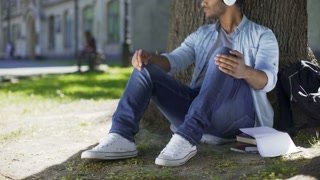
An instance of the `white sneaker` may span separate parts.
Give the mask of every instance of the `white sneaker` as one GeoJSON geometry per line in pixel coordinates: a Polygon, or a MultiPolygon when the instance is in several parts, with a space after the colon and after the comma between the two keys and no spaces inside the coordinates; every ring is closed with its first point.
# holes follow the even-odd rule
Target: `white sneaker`
{"type": "Polygon", "coordinates": [[[195,156],[197,152],[197,148],[193,145],[187,140],[181,136],[175,133],[167,145],[162,151],[156,159],[155,162],[156,165],[165,166],[179,166],[184,164],[190,159],[194,156],[195,156]]]}
{"type": "Polygon", "coordinates": [[[111,133],[101,140],[99,144],[95,147],[93,149],[82,152],[81,157],[83,159],[100,159],[105,160],[122,159],[136,157],[138,153],[135,143],[128,140],[120,135],[116,133],[111,133]]]}

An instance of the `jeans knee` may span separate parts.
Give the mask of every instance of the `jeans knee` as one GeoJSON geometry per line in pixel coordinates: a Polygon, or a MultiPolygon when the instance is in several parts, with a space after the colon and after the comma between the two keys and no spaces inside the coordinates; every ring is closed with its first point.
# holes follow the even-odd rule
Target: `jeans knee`
{"type": "Polygon", "coordinates": [[[159,67],[157,65],[153,64],[146,64],[148,65],[144,65],[144,69],[148,71],[150,75],[157,74],[159,71],[159,67]]]}
{"type": "Polygon", "coordinates": [[[144,66],[144,70],[142,71],[146,71],[149,75],[152,80],[159,79],[162,75],[166,74],[160,67],[154,64],[149,64],[144,66]]]}
{"type": "Polygon", "coordinates": [[[149,65],[145,65],[141,70],[134,69],[131,75],[131,79],[133,79],[144,82],[152,83],[159,80],[164,73],[164,72],[161,71],[160,67],[156,66],[158,65],[151,64],[147,64],[149,65]]]}
{"type": "Polygon", "coordinates": [[[136,83],[141,82],[145,83],[149,83],[151,82],[151,78],[147,70],[143,69],[141,70],[137,70],[139,69],[134,68],[133,72],[132,72],[130,80],[135,82],[136,83]]]}
{"type": "MultiPolygon", "coordinates": [[[[215,57],[220,54],[221,56],[221,54],[226,55],[230,55],[230,52],[232,49],[228,47],[223,46],[225,47],[221,47],[215,50],[212,57],[215,57]]],[[[208,69],[213,69],[218,68],[216,64],[215,65],[215,61],[209,61],[209,64],[208,64],[210,68],[208,69]]],[[[221,74],[226,76],[226,74],[219,70],[213,72],[220,74],[221,74]]]]}
{"type": "Polygon", "coordinates": [[[132,74],[139,75],[144,75],[153,76],[151,75],[156,74],[156,72],[155,65],[149,64],[148,65],[144,65],[142,69],[140,70],[139,70],[135,68],[134,69],[132,74]]]}

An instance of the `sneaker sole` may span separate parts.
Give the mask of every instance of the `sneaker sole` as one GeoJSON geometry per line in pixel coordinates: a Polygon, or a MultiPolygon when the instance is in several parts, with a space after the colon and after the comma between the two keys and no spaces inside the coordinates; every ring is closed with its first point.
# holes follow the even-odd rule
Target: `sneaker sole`
{"type": "Polygon", "coordinates": [[[138,155],[138,151],[136,149],[135,151],[121,152],[110,152],[106,153],[100,152],[93,152],[87,151],[82,153],[81,155],[81,159],[91,159],[108,160],[124,159],[136,157],[138,155]]]}
{"type": "Polygon", "coordinates": [[[194,156],[196,155],[197,151],[198,150],[195,150],[191,152],[183,158],[181,159],[174,160],[164,159],[157,157],[155,161],[155,164],[161,166],[179,166],[183,165],[194,156]]]}

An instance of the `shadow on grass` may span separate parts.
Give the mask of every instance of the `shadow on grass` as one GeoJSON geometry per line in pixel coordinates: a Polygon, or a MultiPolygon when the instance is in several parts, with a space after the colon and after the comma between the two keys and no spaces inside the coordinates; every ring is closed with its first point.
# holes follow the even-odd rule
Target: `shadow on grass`
{"type": "MultiPolygon", "coordinates": [[[[30,176],[24,179],[47,179],[49,176],[49,179],[122,179],[174,179],[175,176],[172,169],[166,168],[162,168],[154,165],[154,159],[161,149],[162,146],[164,145],[163,140],[168,140],[168,136],[160,137],[160,135],[153,134],[143,131],[137,135],[139,155],[138,157],[129,159],[121,160],[103,161],[81,160],[80,158],[82,150],[76,153],[63,163],[49,167],[41,172],[30,176]],[[148,136],[148,138],[143,138],[143,136],[148,136]],[[154,141],[155,138],[158,141],[154,141]]],[[[87,148],[89,149],[96,145],[96,144],[87,148]]]]}
{"type": "Polygon", "coordinates": [[[116,70],[112,72],[106,73],[89,73],[75,74],[59,75],[55,75],[40,77],[32,77],[20,80],[20,82],[16,84],[5,83],[2,87],[0,91],[7,93],[19,93],[28,96],[39,96],[45,98],[61,99],[62,98],[74,100],[77,99],[119,99],[124,89],[129,77],[131,73],[131,69],[127,68],[128,69],[122,69],[116,70]]]}
{"type": "MultiPolygon", "coordinates": [[[[82,150],[75,154],[66,161],[60,164],[49,167],[41,172],[28,177],[25,179],[45,179],[49,177],[51,179],[138,179],[269,179],[288,178],[297,175],[305,175],[313,177],[320,177],[318,169],[320,160],[320,156],[311,160],[301,159],[290,161],[286,161],[281,158],[262,158],[256,154],[247,154],[237,153],[229,151],[231,145],[215,146],[201,145],[198,150],[198,154],[184,166],[171,168],[165,167],[159,167],[154,164],[154,159],[170,139],[170,133],[164,135],[153,133],[147,130],[141,130],[136,139],[138,144],[139,156],[135,158],[125,160],[105,161],[95,161],[81,160],[80,157],[82,150]]],[[[94,146],[86,148],[89,149],[94,146]]]]}

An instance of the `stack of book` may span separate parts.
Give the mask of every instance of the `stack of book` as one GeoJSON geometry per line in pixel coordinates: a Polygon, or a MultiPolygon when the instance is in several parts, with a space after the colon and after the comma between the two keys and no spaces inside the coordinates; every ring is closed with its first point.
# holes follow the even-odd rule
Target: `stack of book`
{"type": "Polygon", "coordinates": [[[289,133],[281,132],[269,127],[256,127],[252,128],[244,128],[240,129],[241,133],[236,137],[236,141],[241,144],[237,146],[231,148],[231,150],[242,152],[259,153],[263,157],[274,157],[291,154],[292,153],[300,152],[299,148],[297,148],[292,140],[288,134],[289,133]]]}
{"type": "Polygon", "coordinates": [[[230,148],[230,150],[238,152],[249,153],[258,153],[257,144],[256,139],[251,136],[244,133],[242,133],[236,136],[236,138],[237,144],[234,146],[230,148]]]}

